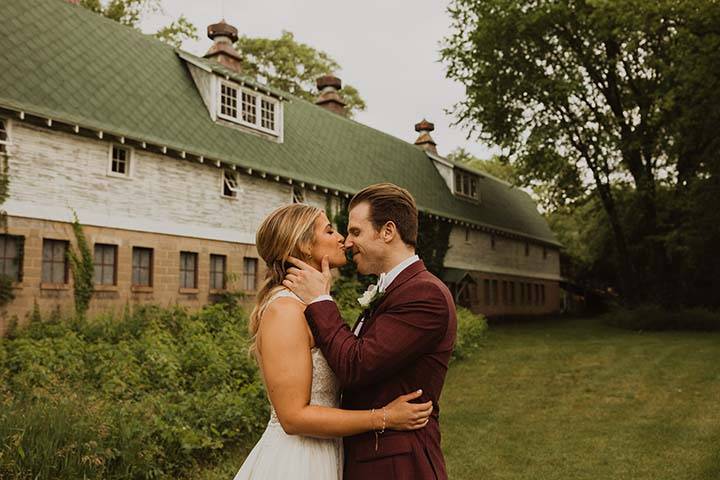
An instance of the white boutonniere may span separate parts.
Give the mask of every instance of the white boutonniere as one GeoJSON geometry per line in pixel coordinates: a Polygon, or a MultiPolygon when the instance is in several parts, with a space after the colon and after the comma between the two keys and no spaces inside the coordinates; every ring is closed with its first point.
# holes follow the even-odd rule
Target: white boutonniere
{"type": "Polygon", "coordinates": [[[381,274],[381,278],[379,279],[378,284],[371,284],[363,294],[358,300],[358,301],[363,308],[367,308],[375,304],[381,299],[385,292],[385,287],[379,287],[383,284],[384,274],[381,274]]]}
{"type": "Polygon", "coordinates": [[[380,294],[378,286],[372,283],[368,288],[358,300],[358,301],[363,308],[367,308],[378,296],[380,294]]]}

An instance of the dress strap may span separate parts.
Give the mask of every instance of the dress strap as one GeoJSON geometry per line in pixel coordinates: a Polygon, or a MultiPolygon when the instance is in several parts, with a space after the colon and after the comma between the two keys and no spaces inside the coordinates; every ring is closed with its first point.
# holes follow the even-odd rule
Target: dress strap
{"type": "Polygon", "coordinates": [[[293,298],[303,303],[302,299],[295,294],[291,291],[286,288],[283,288],[277,292],[269,299],[268,304],[273,301],[279,298],[288,297],[293,298]]]}

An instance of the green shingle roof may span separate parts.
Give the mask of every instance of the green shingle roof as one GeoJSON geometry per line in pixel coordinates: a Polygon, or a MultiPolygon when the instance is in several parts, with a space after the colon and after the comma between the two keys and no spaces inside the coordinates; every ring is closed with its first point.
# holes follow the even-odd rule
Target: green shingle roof
{"type": "MultiPolygon", "coordinates": [[[[403,186],[412,192],[422,210],[448,218],[493,227],[551,243],[558,243],[531,199],[525,192],[489,177],[482,177],[479,184],[483,202],[476,204],[462,200],[452,194],[424,151],[411,144],[282,92],[274,92],[289,100],[284,103],[284,142],[278,143],[213,122],[183,60],[175,49],[153,38],[62,0],[0,0],[0,106],[160,145],[198,155],[352,193],[369,184],[386,181],[403,186]]],[[[235,75],[216,63],[201,58],[220,74],[235,75]]]]}

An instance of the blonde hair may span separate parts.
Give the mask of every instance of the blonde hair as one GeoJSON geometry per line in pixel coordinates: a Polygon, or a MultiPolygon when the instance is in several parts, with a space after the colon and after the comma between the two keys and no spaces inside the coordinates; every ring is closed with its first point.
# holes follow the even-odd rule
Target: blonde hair
{"type": "Polygon", "coordinates": [[[251,338],[250,353],[256,353],[256,339],[262,315],[273,295],[283,288],[282,283],[286,275],[287,259],[291,256],[305,260],[303,250],[312,247],[315,238],[314,227],[315,221],[322,213],[322,209],[304,204],[291,204],[277,209],[264,219],[256,234],[256,246],[259,255],[265,262],[267,269],[265,278],[257,294],[254,308],[251,313],[248,327],[251,338]]]}

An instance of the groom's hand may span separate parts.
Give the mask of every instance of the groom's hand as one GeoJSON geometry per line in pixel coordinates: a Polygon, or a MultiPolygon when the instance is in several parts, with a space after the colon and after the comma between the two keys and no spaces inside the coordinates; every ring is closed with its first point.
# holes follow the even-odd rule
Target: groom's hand
{"type": "Polygon", "coordinates": [[[328,256],[324,256],[322,260],[322,271],[318,271],[313,267],[293,257],[289,257],[288,261],[296,266],[288,269],[286,275],[283,285],[289,289],[307,304],[308,304],[320,296],[329,294],[332,282],[332,278],[329,266],[328,256]]]}

